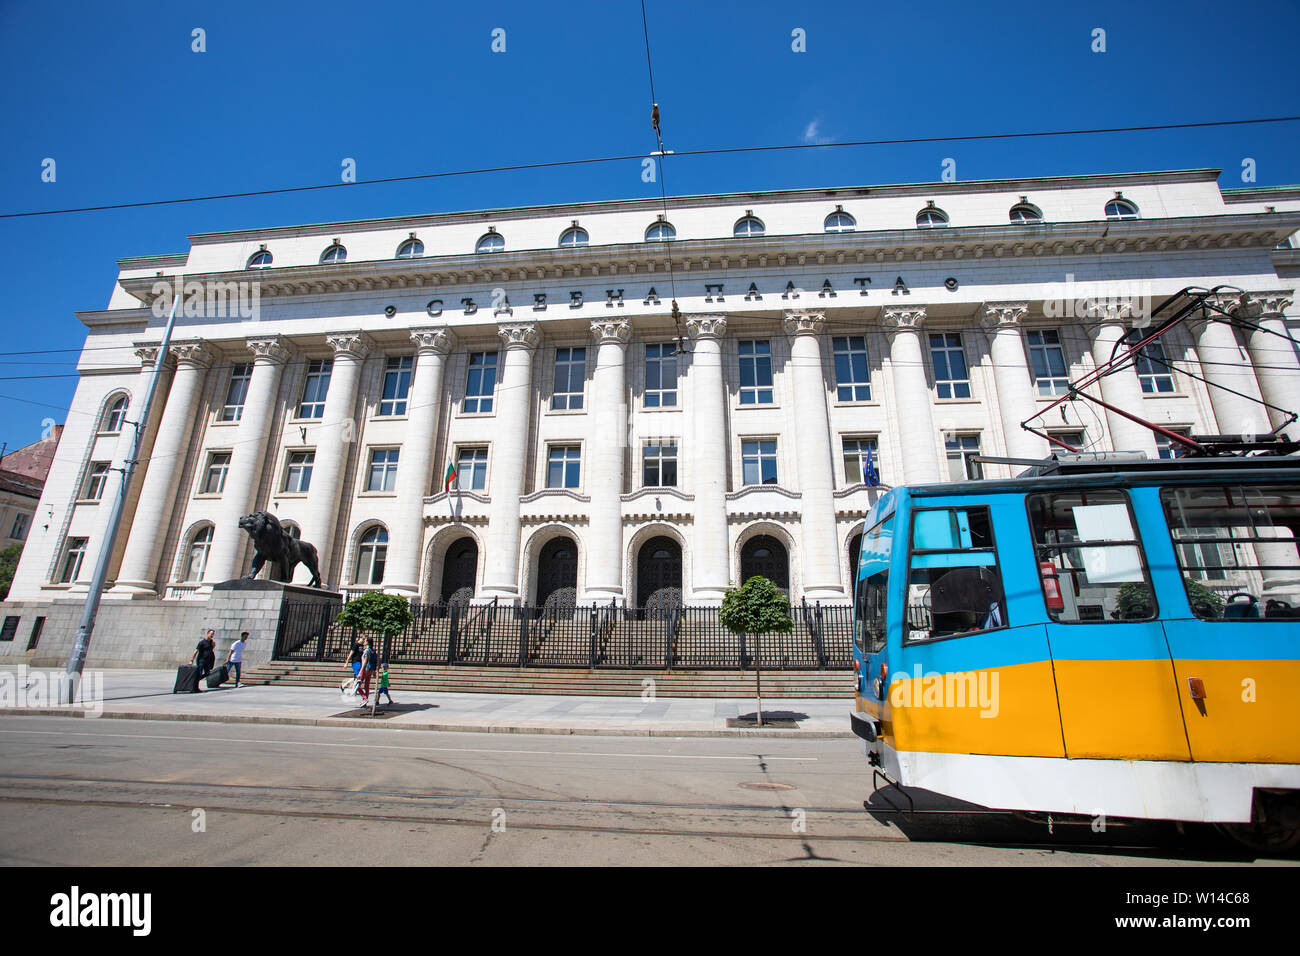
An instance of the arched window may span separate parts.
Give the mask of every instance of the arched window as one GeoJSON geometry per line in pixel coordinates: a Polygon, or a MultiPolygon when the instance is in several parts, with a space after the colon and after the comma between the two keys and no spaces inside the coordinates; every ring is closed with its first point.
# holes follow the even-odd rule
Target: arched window
{"type": "Polygon", "coordinates": [[[856,224],[854,217],[837,207],[837,210],[826,217],[824,224],[824,231],[828,233],[851,232],[855,230],[856,224]]]}
{"type": "Polygon", "coordinates": [[[362,585],[380,585],[383,580],[388,540],[388,532],[382,527],[376,526],[365,533],[359,543],[354,583],[362,585]]]}
{"type": "Polygon", "coordinates": [[[211,549],[213,536],[213,527],[209,525],[199,530],[192,538],[188,551],[186,564],[182,577],[183,581],[198,582],[203,581],[211,549]]]}
{"type": "Polygon", "coordinates": [[[749,214],[737,221],[733,229],[733,237],[748,237],[761,236],[765,234],[765,225],[757,218],[749,214]]]}
{"type": "Polygon", "coordinates": [[[938,208],[931,202],[927,207],[919,212],[916,217],[916,225],[921,228],[930,228],[946,226],[949,221],[948,215],[942,210],[938,208]]]}
{"type": "Polygon", "coordinates": [[[1116,220],[1137,219],[1138,215],[1137,207],[1131,202],[1118,197],[1105,204],[1105,215],[1107,219],[1116,220]]]}
{"type": "Polygon", "coordinates": [[[398,258],[408,259],[422,257],[424,253],[424,244],[418,239],[412,237],[401,245],[396,256],[398,258]]]}
{"type": "Polygon", "coordinates": [[[124,395],[118,397],[106,411],[101,431],[113,433],[120,432],[124,422],[124,418],[129,406],[129,399],[124,395]]]}
{"type": "Polygon", "coordinates": [[[1023,201],[1011,207],[1009,214],[1009,220],[1014,223],[1034,223],[1042,221],[1042,214],[1040,209],[1032,204],[1023,201]]]}
{"type": "Polygon", "coordinates": [[[325,250],[320,257],[321,264],[336,264],[345,262],[347,258],[347,253],[346,248],[336,242],[325,250]]]}
{"type": "Polygon", "coordinates": [[[263,248],[251,256],[247,263],[247,268],[252,269],[268,268],[272,265],[273,259],[273,255],[263,248]]]}
{"type": "Polygon", "coordinates": [[[494,230],[491,230],[479,239],[475,249],[476,253],[492,253],[504,251],[505,244],[503,236],[494,230]]]}
{"type": "Polygon", "coordinates": [[[562,234],[559,241],[560,248],[583,246],[587,245],[589,241],[589,236],[587,231],[575,225],[562,234]]]}
{"type": "Polygon", "coordinates": [[[646,230],[645,237],[645,241],[666,241],[675,239],[676,234],[675,227],[665,221],[661,220],[654,223],[646,230]]]}

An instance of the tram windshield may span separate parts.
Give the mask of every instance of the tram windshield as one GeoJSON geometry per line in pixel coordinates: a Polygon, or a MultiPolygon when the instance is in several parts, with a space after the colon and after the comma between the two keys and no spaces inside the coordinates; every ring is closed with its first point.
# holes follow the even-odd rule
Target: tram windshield
{"type": "Polygon", "coordinates": [[[1232,484],[1169,488],[1162,489],[1161,500],[1174,543],[1178,564],[1193,612],[1202,619],[1251,621],[1300,618],[1300,486],[1258,486],[1232,484]]]}

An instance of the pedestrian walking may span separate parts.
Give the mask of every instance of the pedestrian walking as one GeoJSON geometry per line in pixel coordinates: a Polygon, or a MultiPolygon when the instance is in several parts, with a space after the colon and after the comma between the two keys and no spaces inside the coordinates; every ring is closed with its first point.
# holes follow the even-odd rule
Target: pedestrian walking
{"type": "Polygon", "coordinates": [[[389,667],[387,663],[384,663],[381,669],[377,694],[377,703],[380,697],[387,696],[390,704],[394,704],[389,688],[389,667]]]}
{"type": "Polygon", "coordinates": [[[362,706],[367,705],[371,680],[376,672],[378,662],[377,655],[373,647],[373,641],[371,637],[365,638],[360,671],[360,692],[362,699],[362,706]]]}
{"type": "Polygon", "coordinates": [[[244,652],[249,632],[241,632],[238,640],[231,645],[226,664],[235,674],[235,688],[239,688],[241,684],[242,668],[242,656],[244,652]]]}
{"type": "Polygon", "coordinates": [[[351,680],[345,679],[340,685],[340,690],[346,698],[355,692],[359,684],[362,661],[364,654],[364,646],[358,638],[354,635],[350,649],[344,663],[351,666],[352,676],[351,680]]]}
{"type": "Polygon", "coordinates": [[[198,680],[202,680],[213,670],[215,663],[215,631],[210,629],[196,646],[196,650],[191,662],[198,668],[198,680]]]}

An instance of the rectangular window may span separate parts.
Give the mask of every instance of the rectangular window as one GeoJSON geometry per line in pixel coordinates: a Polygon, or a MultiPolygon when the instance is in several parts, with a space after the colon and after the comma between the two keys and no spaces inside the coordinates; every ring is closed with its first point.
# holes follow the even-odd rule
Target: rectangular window
{"type": "Polygon", "coordinates": [[[773,383],[770,342],[765,340],[744,340],[739,343],[740,365],[740,404],[769,404],[773,402],[773,383]]]}
{"type": "Polygon", "coordinates": [[[836,376],[837,400],[841,402],[862,401],[870,401],[871,395],[868,358],[864,336],[837,336],[832,339],[836,376]]]}
{"type": "Polygon", "coordinates": [[[648,443],[643,446],[643,486],[648,487],[675,487],[677,483],[677,444],[673,443],[648,443]]]}
{"type": "Polygon", "coordinates": [[[400,416],[406,414],[414,361],[413,356],[387,356],[385,363],[385,374],[379,410],[379,416],[400,416]]]}
{"type": "Polygon", "coordinates": [[[218,420],[225,422],[236,422],[241,420],[249,386],[253,367],[251,363],[237,363],[233,365],[224,403],[218,420]]]}
{"type": "Polygon", "coordinates": [[[372,449],[371,454],[367,486],[367,491],[378,492],[390,492],[394,490],[398,466],[399,449],[372,449]]]}
{"type": "Polygon", "coordinates": [[[1233,484],[1161,489],[1161,499],[1175,548],[1179,569],[1192,612],[1201,619],[1243,621],[1300,619],[1300,485],[1237,485],[1233,484]]]}
{"type": "Polygon", "coordinates": [[[1165,353],[1163,343],[1157,340],[1145,346],[1135,357],[1136,370],[1144,393],[1171,393],[1175,392],[1172,370],[1165,353]]]}
{"type": "Polygon", "coordinates": [[[912,515],[905,642],[916,642],[979,632],[1009,626],[994,540],[990,508],[980,506],[964,508],[917,509],[912,515]]]}
{"type": "Polygon", "coordinates": [[[309,489],[314,458],[314,452],[291,452],[288,457],[283,486],[283,491],[287,493],[306,493],[309,489]]]}
{"type": "Polygon", "coordinates": [[[777,442],[773,439],[742,441],[742,462],[743,484],[747,485],[766,484],[776,484],[778,480],[776,452],[777,442]]]}
{"type": "Polygon", "coordinates": [[[86,480],[86,484],[82,498],[86,500],[101,500],[104,491],[110,466],[109,462],[93,462],[86,480]]]}
{"type": "Polygon", "coordinates": [[[201,493],[206,494],[221,494],[224,489],[224,485],[228,472],[231,459],[231,452],[215,452],[210,455],[201,493]]]}
{"type": "MultiPolygon", "coordinates": [[[[1081,451],[1086,448],[1085,431],[1051,431],[1051,437],[1081,451]]],[[[1049,447],[1049,453],[1066,453],[1066,449],[1054,444],[1049,447]]]]}
{"type": "Polygon", "coordinates": [[[38,616],[35,620],[32,628],[26,650],[31,651],[36,649],[46,620],[45,616],[38,616]]]}
{"type": "MultiPolygon", "coordinates": [[[[845,481],[847,485],[864,483],[872,486],[873,481],[869,481],[868,468],[878,469],[878,454],[877,439],[873,437],[864,438],[842,438],[845,481]]],[[[878,482],[878,470],[875,482],[878,482]]]]}
{"type": "Polygon", "coordinates": [[[488,452],[487,447],[459,448],[457,460],[457,489],[462,490],[484,490],[486,486],[486,473],[488,452]]]}
{"type": "Polygon", "coordinates": [[[1142,548],[1126,492],[1112,489],[1089,489],[1085,491],[1066,491],[1028,495],[1027,502],[1040,582],[1049,615],[1057,622],[1068,623],[1149,620],[1156,616],[1156,606],[1142,548]]]}
{"type": "Polygon", "coordinates": [[[29,529],[31,516],[24,513],[19,513],[15,517],[9,537],[18,540],[25,540],[29,529]]]}
{"type": "Polygon", "coordinates": [[[550,446],[548,452],[547,488],[560,488],[575,489],[580,487],[580,446],[573,445],[550,446]]]}
{"type": "Polygon", "coordinates": [[[944,332],[929,335],[932,362],[938,399],[963,399],[972,397],[965,356],[960,334],[944,332]]]}
{"type": "Polygon", "coordinates": [[[646,345],[646,379],[644,404],[646,408],[673,407],[677,406],[677,352],[675,343],[646,345]]]}
{"type": "Polygon", "coordinates": [[[301,419],[319,419],[323,416],[332,370],[332,360],[311,360],[308,364],[307,375],[297,417],[301,419]]]}
{"type": "MultiPolygon", "coordinates": [[[[1155,440],[1158,451],[1158,457],[1162,459],[1170,459],[1182,457],[1185,453],[1185,447],[1162,434],[1155,432],[1155,440]]],[[[1166,427],[1166,430],[1190,438],[1190,431],[1186,428],[1180,428],[1166,427]]]]}
{"type": "Polygon", "coordinates": [[[1063,350],[1057,330],[1030,330],[1026,334],[1030,349],[1030,357],[1038,396],[1060,396],[1068,393],[1068,372],[1063,350]]]}
{"type": "Polygon", "coordinates": [[[492,351],[470,353],[466,389],[466,395],[463,411],[467,413],[482,413],[491,412],[493,408],[493,398],[496,380],[498,352],[492,351]]]}
{"type": "Polygon", "coordinates": [[[68,538],[59,578],[59,583],[73,583],[79,574],[86,549],[88,539],[84,537],[68,538]]]}
{"type": "Polygon", "coordinates": [[[886,641],[888,575],[892,546],[892,533],[894,518],[891,514],[867,534],[862,543],[858,567],[853,572],[857,575],[855,625],[857,647],[866,654],[876,654],[884,648],[886,641]]]}
{"type": "Polygon", "coordinates": [[[974,460],[980,453],[980,440],[978,435],[958,435],[946,440],[946,453],[950,480],[956,481],[969,480],[977,480],[983,478],[981,463],[974,460]]]}
{"type": "Polygon", "coordinates": [[[0,629],[0,642],[10,642],[14,639],[20,620],[20,616],[6,616],[4,620],[3,625],[0,629]]]}
{"type": "Polygon", "coordinates": [[[551,406],[553,410],[574,410],[583,408],[583,392],[585,380],[585,348],[566,348],[557,348],[554,373],[554,380],[551,406]]]}

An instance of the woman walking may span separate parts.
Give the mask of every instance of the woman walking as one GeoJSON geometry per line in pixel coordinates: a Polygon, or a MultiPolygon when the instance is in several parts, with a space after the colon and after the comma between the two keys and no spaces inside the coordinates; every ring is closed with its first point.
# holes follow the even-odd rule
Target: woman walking
{"type": "Polygon", "coordinates": [[[373,639],[366,636],[361,656],[360,685],[360,693],[362,697],[362,706],[367,706],[370,684],[371,680],[377,669],[378,664],[377,655],[373,647],[373,639]]]}

